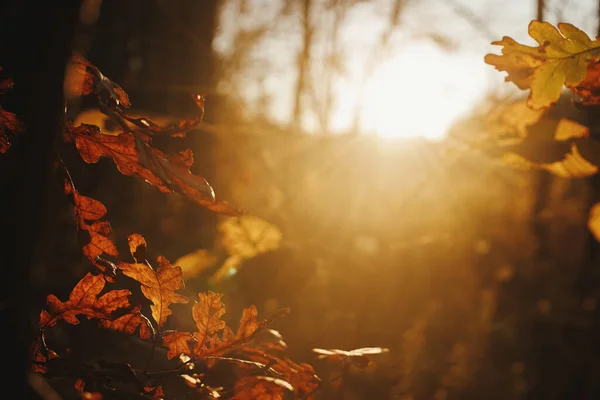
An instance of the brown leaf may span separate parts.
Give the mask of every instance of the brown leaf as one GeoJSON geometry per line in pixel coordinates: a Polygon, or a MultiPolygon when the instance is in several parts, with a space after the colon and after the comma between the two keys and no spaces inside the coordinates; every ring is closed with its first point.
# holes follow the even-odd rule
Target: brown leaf
{"type": "Polygon", "coordinates": [[[67,66],[65,74],[64,87],[65,96],[69,99],[73,99],[85,95],[96,94],[101,101],[107,102],[109,101],[126,108],[130,107],[130,102],[127,94],[121,87],[103,75],[98,68],[92,64],[80,54],[74,52],[67,66]]]}
{"type": "Polygon", "coordinates": [[[170,124],[166,126],[161,126],[149,119],[144,117],[140,118],[135,118],[125,113],[119,113],[125,120],[142,129],[143,131],[152,135],[167,135],[173,137],[185,137],[186,133],[198,126],[203,121],[204,111],[205,95],[195,95],[194,100],[199,110],[199,114],[196,118],[188,120],[182,120],[175,124],[170,124]]]}
{"type": "MultiPolygon", "coordinates": [[[[195,358],[203,358],[209,356],[219,356],[228,353],[245,344],[251,341],[254,335],[260,328],[264,328],[268,321],[265,320],[260,322],[257,321],[257,311],[255,305],[248,308],[244,309],[237,332],[234,334],[232,330],[227,326],[223,326],[221,335],[218,333],[221,329],[217,329],[213,335],[207,338],[206,333],[211,331],[206,327],[215,326],[222,326],[218,323],[212,322],[205,320],[211,316],[203,314],[204,319],[199,321],[196,317],[196,311],[194,310],[194,318],[197,324],[199,331],[193,334],[197,341],[193,353],[195,358]]],[[[196,303],[194,308],[200,304],[196,303]]]]}
{"type": "Polygon", "coordinates": [[[215,212],[228,215],[238,215],[240,211],[222,202],[216,200],[213,189],[203,177],[193,175],[189,169],[193,162],[193,154],[189,149],[185,150],[177,155],[169,157],[159,150],[151,146],[149,137],[142,133],[124,132],[115,136],[102,134],[97,126],[83,124],[76,127],[68,125],[66,129],[66,140],[73,140],[80,153],[81,157],[88,163],[96,163],[100,157],[111,157],[120,172],[125,175],[138,177],[155,186],[162,192],[167,193],[177,192],[185,195],[199,204],[215,212]]]}
{"type": "MultiPolygon", "coordinates": [[[[142,284],[141,288],[143,295],[153,303],[151,306],[152,315],[159,328],[163,326],[168,316],[173,313],[168,307],[174,303],[188,303],[190,299],[180,294],[176,293],[176,291],[185,287],[181,268],[177,266],[172,266],[166,258],[160,256],[156,259],[160,267],[155,271],[148,262],[142,263],[118,263],[118,268],[122,270],[124,274],[134,279],[142,284]]],[[[135,241],[140,240],[137,237],[135,241]]]]}
{"type": "MultiPolygon", "coordinates": [[[[103,221],[99,221],[107,212],[106,208],[101,202],[86,196],[80,195],[73,186],[69,179],[65,179],[65,194],[71,194],[73,202],[74,216],[78,230],[87,232],[90,240],[82,246],[83,254],[87,257],[91,264],[98,268],[109,277],[114,279],[116,272],[113,268],[112,264],[100,262],[99,258],[105,254],[114,257],[118,257],[118,253],[115,243],[107,237],[111,230],[109,222],[103,221]]],[[[87,238],[80,236],[80,240],[87,240],[87,238]]]]}
{"type": "Polygon", "coordinates": [[[314,400],[314,394],[321,384],[320,378],[316,375],[312,366],[308,364],[297,364],[288,358],[281,358],[268,354],[261,350],[252,348],[245,346],[241,350],[245,357],[253,361],[268,365],[273,370],[277,372],[283,380],[291,384],[294,389],[294,393],[299,397],[309,400],[314,400]]]}
{"type": "Polygon", "coordinates": [[[130,252],[136,262],[143,262],[146,258],[146,251],[147,245],[145,239],[139,234],[135,233],[128,236],[128,241],[130,252]]]}
{"type": "Polygon", "coordinates": [[[204,293],[198,293],[198,300],[194,305],[192,311],[192,315],[198,329],[193,335],[197,342],[196,347],[204,347],[214,333],[222,330],[226,327],[226,323],[220,319],[226,312],[225,306],[221,301],[222,295],[211,291],[204,293]]]}
{"type": "Polygon", "coordinates": [[[578,103],[586,105],[596,105],[600,104],[600,63],[596,62],[589,65],[588,64],[586,76],[577,86],[570,89],[576,94],[582,98],[578,103]]]}
{"type": "Polygon", "coordinates": [[[178,357],[182,354],[191,355],[191,352],[189,344],[191,342],[195,342],[195,339],[192,334],[187,332],[169,331],[163,335],[162,342],[168,349],[167,357],[169,360],[178,357]]]}
{"type": "Polygon", "coordinates": [[[150,321],[140,311],[140,307],[135,307],[132,311],[113,320],[103,320],[99,322],[101,327],[115,331],[123,332],[130,335],[134,334],[134,333],[139,326],[139,336],[143,339],[148,339],[152,337],[154,329],[150,321]]]}
{"type": "Polygon", "coordinates": [[[232,398],[232,400],[284,400],[284,389],[293,392],[293,387],[287,382],[281,379],[263,376],[247,376],[237,380],[234,388],[235,394],[232,398]]]}
{"type": "Polygon", "coordinates": [[[40,315],[40,325],[42,329],[46,327],[55,325],[57,321],[62,320],[75,325],[79,323],[77,316],[82,315],[87,316],[89,320],[93,318],[102,319],[110,319],[112,312],[119,308],[129,307],[129,303],[127,297],[132,293],[128,290],[121,289],[109,291],[99,298],[97,297],[103,289],[105,285],[105,280],[103,275],[93,275],[89,272],[85,277],[80,280],[70,293],[69,298],[66,302],[62,302],[55,296],[51,294],[47,297],[47,303],[49,311],[43,310],[40,315]]]}
{"type": "Polygon", "coordinates": [[[144,388],[144,392],[151,394],[153,399],[162,399],[165,395],[163,391],[162,386],[159,385],[155,387],[151,386],[145,386],[144,388]]]}

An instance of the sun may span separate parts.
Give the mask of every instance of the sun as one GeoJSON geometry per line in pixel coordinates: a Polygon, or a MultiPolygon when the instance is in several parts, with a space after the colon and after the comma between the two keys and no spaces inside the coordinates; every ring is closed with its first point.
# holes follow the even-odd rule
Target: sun
{"type": "Polygon", "coordinates": [[[361,118],[363,130],[375,133],[381,137],[390,138],[424,138],[432,140],[439,140],[443,139],[452,123],[466,112],[479,100],[486,88],[485,66],[482,60],[473,55],[445,52],[432,43],[424,42],[404,47],[396,56],[383,63],[374,73],[366,88],[361,118]]]}

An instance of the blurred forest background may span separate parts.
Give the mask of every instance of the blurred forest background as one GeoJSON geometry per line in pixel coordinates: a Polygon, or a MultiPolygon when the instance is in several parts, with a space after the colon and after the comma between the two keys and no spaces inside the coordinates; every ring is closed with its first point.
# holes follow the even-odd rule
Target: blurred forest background
{"type": "MultiPolygon", "coordinates": [[[[137,231],[146,237],[151,253],[182,262],[190,293],[210,289],[223,293],[229,311],[255,304],[263,316],[289,306],[292,313],[274,324],[288,343],[290,356],[298,362],[319,363],[311,348],[389,347],[371,368],[354,372],[344,385],[342,399],[599,399],[600,395],[600,247],[586,225],[590,207],[600,199],[598,178],[568,180],[540,172],[513,170],[466,144],[491,130],[521,130],[526,120],[516,110],[525,95],[502,83],[503,75],[482,62],[491,42],[505,35],[527,41],[527,23],[533,19],[570,22],[595,37],[600,15],[597,1],[471,0],[138,0],[116,1],[85,0],[73,46],[128,92],[135,112],[163,121],[195,112],[189,93],[206,93],[206,114],[201,129],[180,140],[157,145],[168,152],[190,147],[197,157],[192,171],[209,179],[218,197],[245,209],[249,216],[238,220],[217,217],[178,195],[166,196],[140,181],[119,174],[109,159],[87,166],[74,151],[63,154],[81,193],[105,203],[117,243],[126,247],[126,235],[137,231]],[[237,224],[237,240],[247,246],[232,256],[228,224],[237,224]]],[[[69,204],[57,184],[52,200],[57,208],[44,250],[53,255],[45,266],[38,266],[35,276],[39,299],[52,292],[62,299],[90,267],[80,253],[69,204]]],[[[552,124],[567,116],[597,131],[596,118],[565,103],[541,117],[552,124]]],[[[111,130],[98,112],[81,103],[68,107],[69,116],[111,130]]]]}

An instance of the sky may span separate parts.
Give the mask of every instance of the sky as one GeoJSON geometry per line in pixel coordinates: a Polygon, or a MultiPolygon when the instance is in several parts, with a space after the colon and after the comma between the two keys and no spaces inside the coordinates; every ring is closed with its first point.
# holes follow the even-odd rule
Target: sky
{"type": "MultiPolygon", "coordinates": [[[[374,44],[380,37],[390,10],[391,0],[375,0],[353,6],[346,17],[341,34],[343,53],[343,74],[335,79],[336,108],[332,118],[332,130],[340,132],[349,129],[355,117],[358,100],[362,98],[363,107],[360,116],[362,130],[388,136],[398,136],[399,131],[408,136],[438,136],[457,118],[467,113],[488,91],[509,90],[503,82],[504,75],[483,62],[484,54],[500,51],[489,43],[506,35],[526,44],[536,44],[527,34],[527,25],[536,15],[536,0],[413,0],[409,2],[391,39],[387,58],[378,60],[378,66],[362,92],[360,84],[374,44]],[[444,48],[431,39],[437,35],[448,39],[451,48],[444,48]]],[[[221,28],[215,42],[215,49],[225,53],[230,49],[233,33],[240,27],[249,28],[267,24],[271,29],[254,50],[260,79],[255,79],[256,71],[236,83],[236,88],[250,105],[257,102],[260,93],[268,93],[272,100],[266,112],[268,118],[283,124],[288,123],[291,116],[296,75],[295,61],[301,45],[301,33],[297,17],[293,15],[275,25],[280,1],[246,0],[246,14],[238,15],[239,0],[231,0],[223,11],[221,28]]],[[[594,38],[597,27],[597,0],[547,0],[545,19],[552,24],[562,21],[572,23],[594,38]]],[[[323,48],[316,43],[313,74],[317,91],[323,48]]],[[[306,130],[318,131],[317,119],[309,114],[303,120],[306,130]]],[[[313,18],[325,27],[329,21],[330,15],[317,9],[313,18]]]]}

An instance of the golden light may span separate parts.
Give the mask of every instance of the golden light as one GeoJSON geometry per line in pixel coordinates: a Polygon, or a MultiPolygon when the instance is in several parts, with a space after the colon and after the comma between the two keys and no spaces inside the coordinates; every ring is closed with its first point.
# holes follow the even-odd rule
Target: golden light
{"type": "Polygon", "coordinates": [[[362,129],[386,138],[414,138],[418,137],[434,140],[442,140],[448,129],[455,120],[468,111],[483,94],[486,88],[485,65],[480,57],[443,51],[433,43],[424,42],[414,44],[401,49],[397,56],[384,62],[375,72],[366,89],[362,114],[362,129]]]}

